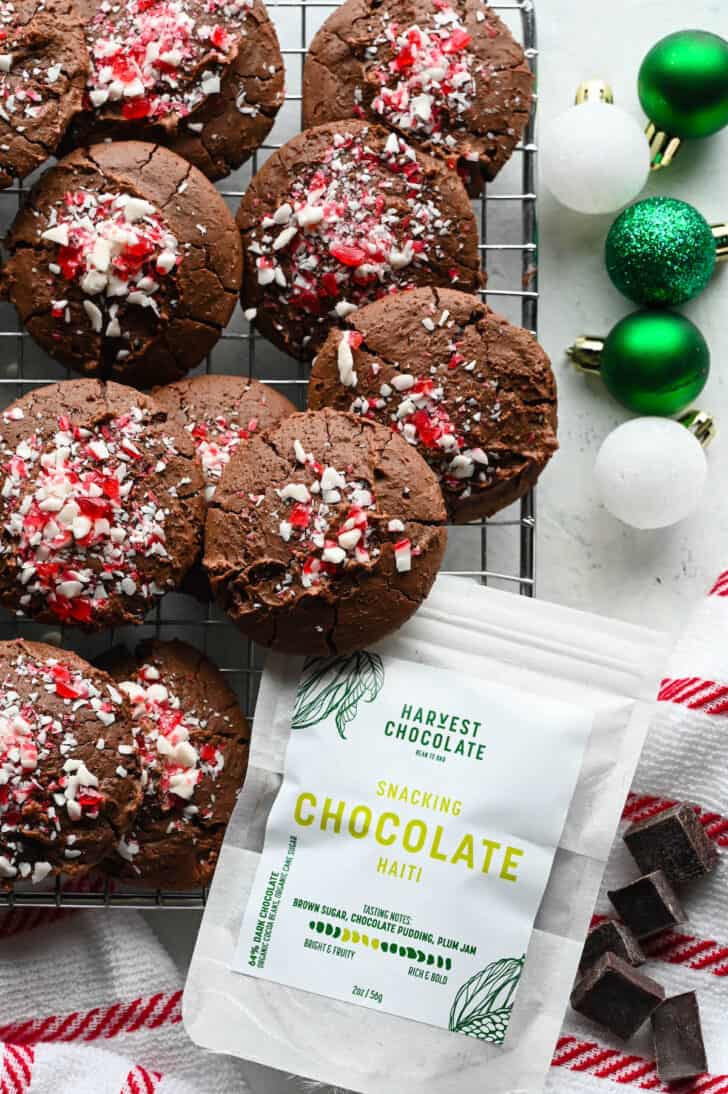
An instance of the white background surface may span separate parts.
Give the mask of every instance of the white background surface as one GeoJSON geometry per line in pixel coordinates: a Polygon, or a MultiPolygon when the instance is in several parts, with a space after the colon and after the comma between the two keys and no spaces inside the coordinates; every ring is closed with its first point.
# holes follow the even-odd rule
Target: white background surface
{"type": "MultiPolygon", "coordinates": [[[[728,561],[728,493],[724,488],[728,447],[728,267],[720,268],[707,292],[683,309],[705,334],[712,352],[712,374],[699,405],[714,414],[723,431],[709,451],[710,473],[707,492],[694,517],[671,530],[649,533],[628,530],[599,508],[593,493],[592,466],[598,446],[609,430],[629,416],[597,384],[574,372],[564,357],[564,349],[579,333],[605,333],[634,307],[613,288],[603,267],[602,248],[612,217],[586,218],[560,208],[542,188],[539,206],[540,248],[540,335],[553,361],[559,388],[561,450],[542,479],[538,494],[538,595],[543,598],[677,631],[699,596],[728,561]]],[[[642,119],[636,92],[636,75],[643,55],[663,35],[690,25],[728,35],[727,0],[694,0],[688,7],[680,0],[537,0],[539,47],[539,117],[541,122],[570,105],[579,80],[596,75],[611,81],[618,104],[642,119]]],[[[667,193],[691,202],[712,222],[728,217],[728,130],[710,140],[685,145],[671,169],[655,174],[645,193],[667,193]]],[[[193,945],[198,918],[193,912],[150,913],[148,919],[183,965],[193,945]]],[[[265,1094],[263,1085],[252,1094],[265,1094]]]]}
{"type": "MultiPolygon", "coordinates": [[[[592,465],[600,442],[612,427],[629,416],[594,382],[575,372],[565,359],[564,350],[578,333],[604,334],[635,307],[614,289],[603,266],[603,242],[613,217],[586,218],[563,209],[542,188],[539,206],[541,300],[540,337],[552,359],[559,384],[561,449],[543,479],[538,496],[539,532],[538,593],[543,598],[669,629],[679,627],[698,596],[728,562],[728,497],[724,488],[728,445],[728,268],[720,267],[707,291],[681,309],[700,327],[712,351],[712,373],[699,405],[714,415],[722,432],[710,449],[708,490],[694,517],[672,529],[648,533],[627,529],[599,508],[593,494],[592,465]]],[[[580,79],[600,75],[612,84],[617,104],[641,118],[635,78],[643,55],[663,35],[692,25],[728,36],[728,6],[724,0],[697,0],[688,6],[678,0],[611,0],[607,5],[590,0],[537,0],[540,59],[540,123],[569,105],[580,79]]],[[[728,128],[710,140],[686,143],[671,168],[654,174],[645,193],[663,193],[692,202],[712,224],[728,216],[728,128]]]]}

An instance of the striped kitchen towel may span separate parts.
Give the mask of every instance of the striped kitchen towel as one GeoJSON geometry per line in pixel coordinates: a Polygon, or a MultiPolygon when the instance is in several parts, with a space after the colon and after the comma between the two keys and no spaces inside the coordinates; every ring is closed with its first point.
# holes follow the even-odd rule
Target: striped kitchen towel
{"type": "MultiPolygon", "coordinates": [[[[678,801],[692,802],[706,830],[720,848],[728,848],[728,571],[724,572],[698,608],[674,650],[658,697],[659,701],[604,878],[595,917],[614,913],[605,893],[634,879],[639,873],[620,837],[630,823],[658,813],[678,801]]],[[[646,945],[649,960],[644,970],[662,983],[669,995],[694,989],[698,994],[710,1069],[709,1074],[688,1082],[666,1085],[657,1076],[649,1024],[627,1045],[569,1011],[553,1058],[548,1090],[559,1093],[608,1094],[610,1090],[646,1090],[667,1094],[728,1094],[728,855],[723,854],[715,873],[684,890],[685,904],[691,922],[683,928],[657,936],[646,945]]]]}
{"type": "Polygon", "coordinates": [[[239,1063],[228,1057],[206,1055],[188,1040],[181,1022],[182,976],[141,915],[127,910],[71,911],[39,908],[13,910],[0,917],[0,1094],[249,1094],[239,1063]]]}

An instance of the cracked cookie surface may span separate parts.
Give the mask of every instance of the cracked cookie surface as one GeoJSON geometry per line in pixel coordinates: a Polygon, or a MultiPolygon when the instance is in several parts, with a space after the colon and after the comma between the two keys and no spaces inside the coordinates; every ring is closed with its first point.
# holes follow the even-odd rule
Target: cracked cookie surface
{"type": "Polygon", "coordinates": [[[315,361],[309,382],[308,401],[312,410],[328,406],[340,411],[351,411],[393,429],[418,450],[438,476],[451,520],[458,523],[489,516],[525,495],[558,447],[556,385],[548,357],[531,333],[514,326],[472,296],[451,290],[425,288],[392,296],[354,311],[344,322],[345,330],[331,332],[315,361]]]}
{"type": "Polygon", "coordinates": [[[0,0],[0,189],[8,187],[15,178],[23,178],[41,165],[54,154],[71,119],[81,107],[88,65],[88,59],[80,14],[71,0],[0,0]]]}
{"type": "Polygon", "coordinates": [[[71,154],[47,171],[31,191],[6,240],[8,257],[1,275],[3,287],[32,336],[50,355],[78,372],[145,387],[178,379],[198,364],[213,347],[235,308],[242,268],[240,240],[229,210],[210,182],[193,166],[161,146],[134,141],[98,145],[71,154]]]}
{"type": "Polygon", "coordinates": [[[284,99],[284,67],[276,33],[262,0],[132,0],[115,6],[95,0],[78,0],[84,18],[91,67],[83,111],[74,121],[63,144],[63,150],[106,140],[139,139],[163,144],[197,166],[209,179],[218,180],[241,166],[263,142],[284,99]]]}
{"type": "Polygon", "coordinates": [[[101,660],[104,668],[111,673],[129,704],[143,771],[143,800],[130,831],[120,839],[104,867],[111,875],[154,888],[192,890],[210,884],[223,837],[247,768],[250,728],[220,670],[196,649],[178,640],[167,642],[153,640],[142,643],[131,656],[124,650],[115,650],[101,660]]]}
{"type": "Polygon", "coordinates": [[[90,380],[67,381],[34,390],[0,413],[0,603],[41,621],[59,621],[91,630],[140,621],[161,595],[178,586],[200,552],[204,514],[203,479],[194,457],[193,442],[183,428],[149,397],[120,385],[90,380]]]}
{"type": "Polygon", "coordinates": [[[326,21],[312,41],[306,61],[303,84],[303,114],[305,127],[357,116],[392,128],[426,151],[444,158],[453,167],[457,167],[475,194],[502,169],[525,130],[530,110],[534,80],[522,48],[494,10],[479,0],[346,0],[326,21]]]}
{"type": "Polygon", "coordinates": [[[296,407],[273,387],[251,378],[213,374],[207,374],[154,389],[151,394],[159,404],[178,418],[194,442],[196,457],[205,477],[206,501],[211,500],[224,469],[234,451],[254,435],[270,427],[280,419],[296,412],[296,407]]]}
{"type": "Polygon", "coordinates": [[[478,236],[472,209],[461,181],[441,160],[417,151],[396,133],[355,120],[321,126],[301,133],[275,152],[253,178],[236,216],[244,247],[243,308],[250,309],[256,326],[273,344],[302,360],[316,354],[329,330],[356,307],[397,291],[431,283],[476,291],[484,282],[478,259],[478,236]]]}
{"type": "Polygon", "coordinates": [[[325,655],[364,647],[398,628],[413,614],[432,586],[446,547],[445,508],[436,478],[416,451],[388,429],[358,417],[328,409],[292,415],[236,451],[225,470],[207,515],[204,564],[215,596],[244,633],[264,645],[291,653],[325,655]]]}
{"type": "Polygon", "coordinates": [[[0,802],[0,889],[7,889],[20,882],[39,883],[54,874],[77,878],[97,864],[127,829],[141,800],[141,771],[134,740],[130,710],[110,676],[69,652],[39,643],[17,639],[0,643],[0,769],[4,773],[0,802]]]}

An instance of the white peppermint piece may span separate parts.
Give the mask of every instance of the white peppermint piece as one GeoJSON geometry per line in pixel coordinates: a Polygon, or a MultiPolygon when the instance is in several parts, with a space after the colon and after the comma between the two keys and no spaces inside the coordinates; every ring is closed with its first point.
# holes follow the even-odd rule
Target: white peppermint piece
{"type": "Polygon", "coordinates": [[[89,270],[82,278],[80,282],[80,286],[83,292],[89,295],[98,295],[106,288],[108,280],[105,275],[97,270],[89,270]]]}
{"type": "Polygon", "coordinates": [[[6,856],[0,855],[0,878],[10,879],[17,876],[18,870],[6,856]]]}
{"type": "Polygon", "coordinates": [[[293,211],[292,207],[289,202],[285,202],[274,212],[272,219],[273,224],[278,225],[288,224],[291,218],[293,211]]]}
{"type": "Polygon", "coordinates": [[[297,234],[298,228],[292,225],[283,229],[273,242],[272,247],[273,251],[277,251],[287,246],[297,234]]]}
{"type": "Polygon", "coordinates": [[[304,504],[310,502],[310,493],[307,487],[302,483],[290,483],[277,492],[282,500],[292,500],[304,504]]]}
{"type": "Polygon", "coordinates": [[[41,234],[41,239],[50,242],[55,243],[61,246],[67,246],[69,242],[68,226],[64,224],[60,224],[47,229],[41,234]]]}
{"type": "Polygon", "coordinates": [[[51,864],[46,861],[40,861],[33,864],[32,881],[34,884],[38,884],[51,874],[52,870],[51,864]]]}
{"type": "Polygon", "coordinates": [[[395,133],[390,133],[384,147],[385,152],[389,154],[397,154],[399,151],[399,140],[395,133]]]}
{"type": "Polygon", "coordinates": [[[361,538],[362,534],[361,530],[356,528],[340,533],[338,536],[338,542],[340,546],[346,550],[350,550],[354,548],[361,538]]]}
{"type": "Polygon", "coordinates": [[[319,206],[306,205],[296,213],[296,218],[299,225],[304,228],[313,226],[319,224],[323,219],[324,215],[324,211],[323,207],[319,206]]]}
{"type": "Polygon", "coordinates": [[[150,216],[156,211],[154,206],[150,203],[140,198],[129,196],[124,204],[124,216],[127,222],[133,223],[146,216],[150,216]]]}
{"type": "Polygon", "coordinates": [[[220,77],[216,75],[208,75],[201,81],[200,86],[201,90],[204,95],[211,95],[220,93],[221,84],[220,77]]]}
{"type": "Polygon", "coordinates": [[[412,562],[411,546],[408,540],[395,546],[395,564],[398,572],[407,572],[411,570],[412,562]]]}
{"type": "Polygon", "coordinates": [[[103,318],[100,310],[91,300],[83,300],[83,307],[91,323],[92,329],[95,333],[100,333],[102,329],[103,318]]]}
{"type": "Polygon", "coordinates": [[[337,362],[340,381],[342,385],[349,387],[353,387],[357,386],[358,379],[357,374],[354,368],[354,359],[347,331],[340,336],[337,352],[337,362]]]}

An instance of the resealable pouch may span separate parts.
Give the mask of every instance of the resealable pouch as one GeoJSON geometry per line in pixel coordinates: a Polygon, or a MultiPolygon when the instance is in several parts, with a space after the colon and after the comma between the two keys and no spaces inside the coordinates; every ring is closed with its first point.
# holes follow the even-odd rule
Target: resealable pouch
{"type": "Polygon", "coordinates": [[[604,867],[646,732],[668,640],[654,631],[485,588],[463,579],[441,577],[418,614],[394,636],[348,657],[309,661],[269,654],[258,697],[248,774],[225,838],[184,994],[184,1024],[197,1045],[248,1060],[253,1094],[265,1066],[265,1094],[290,1089],[290,1074],[364,1094],[418,1094],[429,1087],[443,1094],[536,1094],[544,1085],[604,867]]]}

